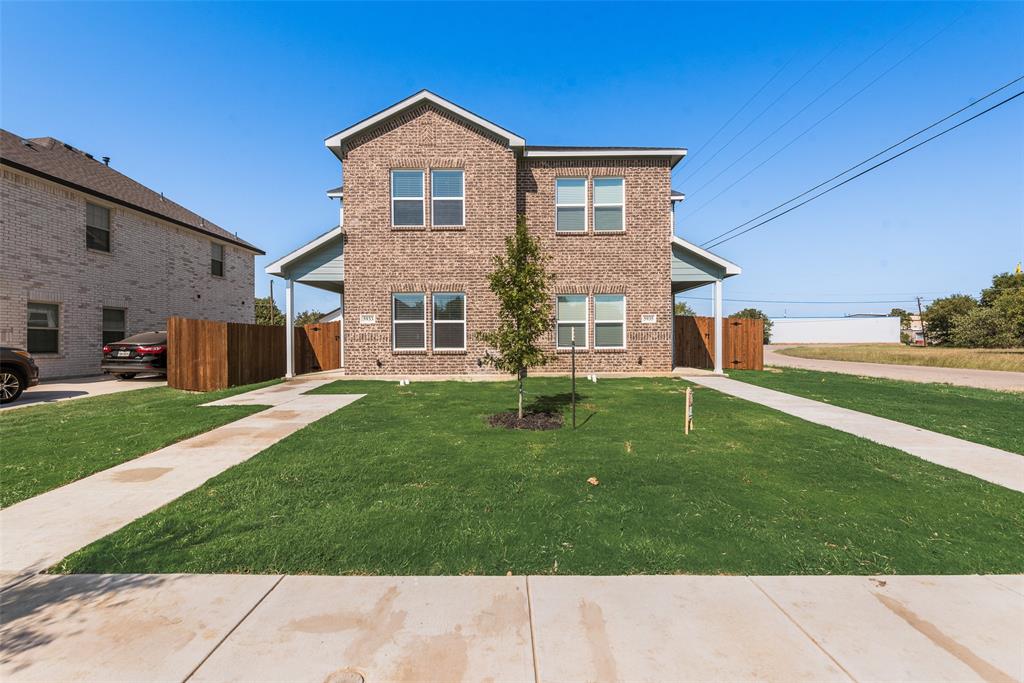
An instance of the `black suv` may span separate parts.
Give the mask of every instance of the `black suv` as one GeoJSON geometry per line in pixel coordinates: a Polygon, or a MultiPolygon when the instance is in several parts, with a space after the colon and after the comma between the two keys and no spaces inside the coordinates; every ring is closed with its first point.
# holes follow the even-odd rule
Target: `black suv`
{"type": "Polygon", "coordinates": [[[15,401],[27,387],[37,385],[39,381],[39,370],[31,355],[27,351],[16,348],[0,346],[0,405],[15,401]]]}

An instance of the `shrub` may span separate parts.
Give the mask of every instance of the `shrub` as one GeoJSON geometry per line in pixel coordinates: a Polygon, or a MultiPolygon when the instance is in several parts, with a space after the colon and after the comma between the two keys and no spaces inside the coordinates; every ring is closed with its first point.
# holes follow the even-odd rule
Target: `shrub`
{"type": "Polygon", "coordinates": [[[759,319],[764,321],[763,343],[770,343],[770,338],[772,326],[772,322],[765,313],[755,308],[745,308],[738,312],[731,315],[730,317],[736,318],[759,319]]]}

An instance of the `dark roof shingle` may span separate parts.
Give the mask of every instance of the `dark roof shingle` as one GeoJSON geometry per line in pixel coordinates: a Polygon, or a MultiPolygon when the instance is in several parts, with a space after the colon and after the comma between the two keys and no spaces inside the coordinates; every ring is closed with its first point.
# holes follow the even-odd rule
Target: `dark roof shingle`
{"type": "Polygon", "coordinates": [[[230,232],[117,171],[88,154],[52,137],[25,139],[0,128],[0,160],[3,164],[128,207],[255,252],[262,255],[263,251],[230,232]]]}

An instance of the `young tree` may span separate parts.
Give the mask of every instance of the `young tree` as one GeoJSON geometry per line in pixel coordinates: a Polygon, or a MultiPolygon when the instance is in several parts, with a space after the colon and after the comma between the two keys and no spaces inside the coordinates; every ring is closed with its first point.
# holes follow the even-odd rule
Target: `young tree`
{"type": "Polygon", "coordinates": [[[537,343],[540,336],[551,329],[552,303],[548,290],[552,277],[545,271],[545,259],[540,249],[540,243],[528,233],[525,215],[518,215],[515,234],[505,239],[505,255],[494,256],[494,270],[489,276],[490,289],[499,299],[498,326],[494,331],[478,333],[478,338],[496,350],[498,355],[487,353],[483,361],[501,371],[516,375],[518,381],[518,419],[523,419],[524,382],[529,368],[545,365],[551,357],[537,343]]]}
{"type": "Polygon", "coordinates": [[[770,337],[772,326],[772,322],[765,313],[755,308],[745,308],[738,312],[731,315],[730,317],[738,318],[759,319],[763,320],[764,324],[763,333],[763,343],[770,343],[770,337]]]}

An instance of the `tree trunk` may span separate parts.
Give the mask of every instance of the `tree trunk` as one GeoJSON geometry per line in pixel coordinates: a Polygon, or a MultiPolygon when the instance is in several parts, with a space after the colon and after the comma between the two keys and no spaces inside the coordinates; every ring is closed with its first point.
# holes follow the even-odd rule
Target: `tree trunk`
{"type": "Polygon", "coordinates": [[[523,419],[523,396],[524,392],[522,371],[519,375],[518,388],[518,419],[521,420],[523,419]]]}

